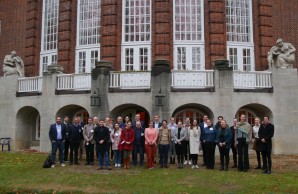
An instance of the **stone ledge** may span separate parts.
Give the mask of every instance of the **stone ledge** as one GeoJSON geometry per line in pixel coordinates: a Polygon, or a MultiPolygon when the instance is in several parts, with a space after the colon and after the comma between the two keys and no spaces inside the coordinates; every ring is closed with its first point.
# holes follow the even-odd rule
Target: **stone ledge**
{"type": "Polygon", "coordinates": [[[139,92],[137,93],[142,92],[151,92],[151,89],[128,89],[114,88],[109,88],[109,93],[119,93],[134,92],[139,92]]]}
{"type": "Polygon", "coordinates": [[[171,92],[215,92],[215,87],[205,88],[175,88],[171,87],[171,92]]]}
{"type": "Polygon", "coordinates": [[[42,94],[42,92],[16,92],[16,97],[21,97],[36,96],[41,96],[42,94]]]}
{"type": "Polygon", "coordinates": [[[61,95],[76,94],[86,94],[91,93],[91,90],[55,90],[55,95],[61,95]]]}
{"type": "Polygon", "coordinates": [[[256,93],[274,93],[274,89],[272,88],[263,88],[247,89],[235,89],[234,87],[234,92],[241,92],[256,93]]]}

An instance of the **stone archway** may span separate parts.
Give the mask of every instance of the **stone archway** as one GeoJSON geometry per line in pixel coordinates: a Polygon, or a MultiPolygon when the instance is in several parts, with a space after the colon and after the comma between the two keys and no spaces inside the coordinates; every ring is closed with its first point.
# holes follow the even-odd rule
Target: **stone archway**
{"type": "Polygon", "coordinates": [[[78,105],[72,104],[71,105],[67,105],[62,107],[57,111],[56,116],[57,118],[58,116],[62,118],[62,119],[66,116],[68,116],[70,120],[71,122],[75,116],[77,116],[81,117],[81,121],[85,124],[87,123],[89,115],[88,111],[83,107],[78,105]]]}
{"type": "Polygon", "coordinates": [[[254,125],[254,119],[255,117],[259,117],[261,120],[262,121],[264,117],[264,116],[268,116],[270,118],[270,122],[274,122],[273,114],[271,110],[266,106],[261,104],[253,103],[242,106],[238,109],[235,115],[235,118],[239,119],[239,118],[241,114],[245,114],[246,116],[247,121],[252,125],[254,125]]]}
{"type": "Polygon", "coordinates": [[[191,122],[195,119],[197,119],[199,123],[202,122],[202,117],[205,115],[207,115],[210,120],[211,118],[211,121],[214,117],[214,115],[212,111],[207,107],[201,104],[191,103],[190,104],[186,104],[176,108],[172,115],[176,120],[177,123],[180,119],[180,121],[184,122],[185,118],[188,117],[190,118],[191,122]]]}
{"type": "Polygon", "coordinates": [[[40,115],[39,111],[35,108],[30,106],[26,106],[19,109],[19,110],[16,115],[16,120],[15,137],[14,141],[15,147],[16,150],[20,150],[33,148],[34,149],[39,150],[40,142],[40,115]]]}
{"type": "Polygon", "coordinates": [[[127,116],[133,121],[135,117],[136,114],[140,114],[141,120],[142,121],[144,121],[145,125],[146,126],[147,126],[150,119],[150,115],[148,111],[143,107],[135,104],[124,104],[116,107],[110,112],[110,116],[115,119],[119,116],[120,116],[123,118],[127,116]]]}

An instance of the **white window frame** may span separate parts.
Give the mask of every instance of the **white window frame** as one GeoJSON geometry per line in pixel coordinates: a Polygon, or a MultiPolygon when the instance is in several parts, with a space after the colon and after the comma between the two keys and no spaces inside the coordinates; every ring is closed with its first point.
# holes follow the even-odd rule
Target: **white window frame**
{"type": "Polygon", "coordinates": [[[121,51],[122,55],[121,60],[121,71],[127,71],[126,69],[126,62],[125,64],[126,58],[126,54],[125,50],[128,49],[133,49],[133,69],[128,71],[150,71],[151,69],[151,45],[138,45],[136,46],[122,46],[122,50],[121,51]],[[141,69],[140,54],[140,49],[143,48],[147,48],[148,53],[148,57],[147,70],[143,70],[141,69]]]}
{"type": "Polygon", "coordinates": [[[38,141],[40,140],[40,134],[41,130],[40,123],[40,115],[38,114],[36,118],[36,123],[35,127],[36,125],[35,136],[35,140],[38,141]]]}
{"type": "MultiPolygon", "coordinates": [[[[234,48],[237,49],[237,61],[238,61],[237,65],[234,65],[233,66],[233,70],[236,71],[254,71],[255,69],[255,63],[254,50],[254,46],[253,39],[254,41],[253,32],[253,24],[252,5],[252,1],[250,0],[246,0],[250,2],[249,3],[250,10],[249,11],[249,24],[250,28],[249,35],[249,40],[251,41],[245,42],[229,41],[228,38],[228,34],[227,37],[227,57],[228,61],[230,58],[230,54],[229,52],[230,48],[234,48]],[[251,66],[250,70],[245,68],[244,69],[243,58],[243,49],[249,49],[251,52],[251,66]]],[[[225,7],[226,9],[226,4],[225,7]]]]}
{"type": "Polygon", "coordinates": [[[134,57],[133,70],[136,71],[144,71],[142,70],[141,69],[140,59],[139,50],[141,48],[147,48],[148,50],[148,69],[145,71],[150,71],[152,63],[151,62],[151,52],[152,30],[152,0],[150,0],[150,40],[148,41],[125,41],[125,21],[126,17],[125,12],[125,1],[127,0],[122,0],[122,37],[121,56],[121,71],[126,71],[125,56],[125,50],[131,48],[134,50],[134,57]]]}
{"type": "Polygon", "coordinates": [[[45,11],[46,9],[45,0],[43,0],[42,11],[42,26],[41,43],[40,61],[40,63],[39,74],[41,75],[44,73],[42,72],[47,72],[47,69],[43,63],[43,58],[46,57],[47,57],[47,62],[48,60],[47,66],[53,64],[53,63],[57,63],[58,59],[58,35],[59,17],[59,0],[56,0],[58,8],[57,9],[57,41],[56,39],[57,48],[55,49],[45,50],[44,47],[45,42],[44,38],[45,32],[45,11]],[[56,61],[53,61],[52,59],[56,54],[56,61]]]}
{"type": "MultiPolygon", "coordinates": [[[[79,30],[80,22],[80,10],[81,0],[78,0],[77,19],[77,24],[76,41],[76,45],[75,64],[75,73],[91,73],[92,69],[96,66],[92,66],[92,62],[91,53],[93,51],[98,51],[98,57],[97,61],[99,61],[101,52],[100,51],[100,42],[93,44],[88,44],[80,45],[80,28],[79,30]],[[84,72],[80,72],[80,68],[79,63],[80,63],[79,54],[80,52],[84,52],[86,53],[85,66],[85,70],[84,72]]],[[[101,26],[99,24],[99,29],[98,31],[99,33],[100,31],[101,26]]],[[[101,8],[101,0],[99,0],[100,6],[101,8]]],[[[101,37],[100,32],[99,35],[99,41],[101,37]]],[[[101,19],[102,18],[99,18],[99,22],[101,19]]],[[[101,9],[100,12],[101,14],[101,9]]]]}
{"type": "Polygon", "coordinates": [[[78,73],[91,73],[92,69],[96,68],[95,67],[95,63],[93,67],[92,64],[91,60],[92,60],[91,56],[91,52],[94,51],[98,51],[98,57],[96,61],[95,62],[100,60],[100,48],[99,48],[96,46],[94,46],[94,47],[82,49],[76,49],[76,54],[75,59],[76,57],[75,68],[75,72],[78,73]],[[79,65],[80,61],[79,56],[80,52],[85,52],[86,54],[85,63],[85,70],[84,72],[80,72],[80,67],[79,65]]]}
{"type": "Polygon", "coordinates": [[[204,2],[203,0],[199,0],[201,5],[201,32],[201,40],[176,40],[176,20],[175,22],[176,12],[175,13],[176,4],[174,0],[173,2],[173,30],[174,50],[174,70],[205,70],[205,43],[204,24],[204,2]],[[185,47],[186,49],[186,69],[179,69],[178,66],[178,47],[185,47]],[[192,48],[194,48],[195,47],[199,47],[200,49],[200,64],[201,64],[199,69],[193,69],[192,56],[192,48]]]}

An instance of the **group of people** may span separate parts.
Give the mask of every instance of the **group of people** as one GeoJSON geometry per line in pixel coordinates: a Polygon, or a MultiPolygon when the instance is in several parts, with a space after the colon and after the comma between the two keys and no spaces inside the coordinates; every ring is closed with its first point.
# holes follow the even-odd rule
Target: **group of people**
{"type": "Polygon", "coordinates": [[[271,174],[272,160],[271,162],[272,139],[274,132],[274,125],[270,123],[268,115],[261,122],[260,118],[255,118],[255,124],[252,128],[246,121],[245,115],[240,115],[240,121],[235,118],[230,128],[221,115],[214,126],[206,114],[201,122],[194,120],[191,122],[190,118],[186,118],[184,122],[180,121],[176,124],[175,118],[171,118],[169,124],[166,119],[161,122],[159,116],[155,115],[153,121],[149,121],[147,129],[144,122],[140,120],[140,115],[136,114],[134,121],[130,121],[130,117],[125,117],[124,123],[120,115],[115,121],[109,118],[104,119],[92,118],[88,118],[88,123],[85,125],[81,122],[79,117],[75,117],[71,125],[67,116],[63,123],[60,117],[56,117],[56,123],[51,125],[49,133],[50,140],[52,144],[52,167],[55,167],[55,162],[57,149],[59,149],[59,158],[61,166],[65,166],[64,162],[67,161],[69,148],[65,145],[70,144],[69,163],[79,165],[78,159],[79,151],[84,145],[86,154],[86,165],[94,165],[94,150],[99,162],[99,166],[98,170],[104,169],[111,170],[110,163],[110,158],[113,158],[115,167],[119,169],[122,165],[126,169],[130,168],[131,160],[133,165],[137,167],[138,161],[138,153],[140,158],[139,165],[144,166],[144,155],[146,152],[147,166],[150,169],[154,169],[158,159],[160,168],[168,168],[170,164],[175,164],[177,159],[178,164],[177,168],[181,169],[187,164],[192,165],[192,169],[198,169],[198,155],[201,147],[203,154],[203,165],[208,169],[214,169],[215,159],[215,151],[217,145],[220,153],[220,170],[228,170],[230,158],[229,154],[231,148],[233,155],[233,160],[234,164],[231,168],[238,168],[238,171],[248,172],[249,164],[248,150],[250,142],[254,142],[254,150],[256,151],[258,164],[257,169],[263,169],[263,173],[271,174]],[[261,165],[261,156],[262,154],[263,165],[261,165]]]}

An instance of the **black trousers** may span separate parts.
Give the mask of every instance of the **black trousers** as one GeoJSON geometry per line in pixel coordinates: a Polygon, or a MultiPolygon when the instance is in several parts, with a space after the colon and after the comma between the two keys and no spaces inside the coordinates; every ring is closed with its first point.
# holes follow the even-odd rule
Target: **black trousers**
{"type": "Polygon", "coordinates": [[[70,163],[73,163],[73,161],[76,163],[78,163],[78,150],[80,146],[80,141],[78,142],[71,142],[70,145],[70,163]]]}
{"type": "Polygon", "coordinates": [[[231,147],[233,158],[234,166],[237,166],[237,148],[236,150],[235,146],[233,142],[231,145],[231,147]]]}
{"type": "Polygon", "coordinates": [[[65,140],[64,149],[64,161],[68,161],[68,157],[69,153],[70,143],[68,139],[65,140]]]}
{"type": "Polygon", "coordinates": [[[230,158],[229,157],[229,153],[230,149],[228,148],[223,147],[219,147],[220,156],[221,168],[229,169],[228,168],[230,158]]]}
{"type": "Polygon", "coordinates": [[[184,161],[184,144],[182,143],[180,144],[175,144],[176,154],[178,162],[178,164],[182,164],[184,161]]]}
{"type": "Polygon", "coordinates": [[[191,154],[190,156],[192,163],[192,165],[197,165],[198,159],[198,154],[191,154]]]}
{"type": "Polygon", "coordinates": [[[203,159],[203,163],[206,164],[206,143],[202,142],[202,144],[200,145],[202,145],[203,159]]]}
{"type": "Polygon", "coordinates": [[[272,166],[271,153],[267,151],[263,151],[261,152],[262,154],[263,166],[264,170],[269,170],[271,171],[272,166]]]}
{"type": "Polygon", "coordinates": [[[261,156],[260,158],[261,152],[260,151],[256,151],[257,158],[258,166],[259,167],[261,167],[261,156]]]}
{"type": "Polygon", "coordinates": [[[214,169],[215,159],[215,151],[216,143],[214,142],[207,142],[205,143],[206,149],[206,165],[207,169],[214,169]]]}
{"type": "Polygon", "coordinates": [[[238,142],[238,146],[237,144],[238,150],[238,170],[243,171],[243,170],[246,171],[249,169],[249,165],[248,150],[248,143],[246,142],[246,138],[238,138],[237,140],[238,142]]]}
{"type": "Polygon", "coordinates": [[[86,160],[88,164],[93,163],[94,161],[94,144],[89,144],[91,143],[87,144],[89,145],[85,144],[86,156],[86,160]]]}
{"type": "Polygon", "coordinates": [[[190,152],[189,141],[183,141],[184,145],[184,154],[185,160],[189,159],[187,157],[188,155],[190,160],[190,152]]]}

